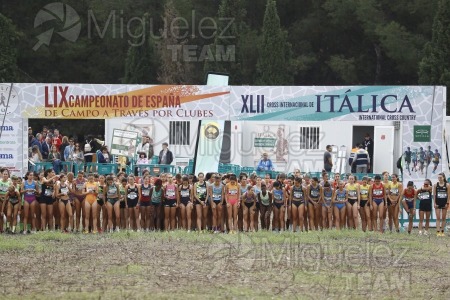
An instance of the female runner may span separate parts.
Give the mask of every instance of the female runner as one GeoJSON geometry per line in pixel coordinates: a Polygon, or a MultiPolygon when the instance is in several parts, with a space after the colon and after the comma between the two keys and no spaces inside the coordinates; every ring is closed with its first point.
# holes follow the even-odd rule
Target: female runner
{"type": "Polygon", "coordinates": [[[60,219],[61,232],[65,233],[70,232],[73,225],[73,215],[72,206],[69,197],[69,188],[67,182],[67,175],[61,174],[59,179],[60,179],[56,186],[56,191],[55,193],[59,203],[58,202],[60,212],[60,216],[61,220],[60,219]],[[68,215],[68,223],[66,223],[66,211],[68,215]]]}
{"type": "Polygon", "coordinates": [[[302,180],[299,176],[294,179],[294,184],[291,188],[290,193],[291,210],[292,222],[293,222],[292,231],[295,232],[297,231],[297,225],[302,233],[304,230],[304,217],[305,205],[306,189],[302,185],[302,180]]]}
{"type": "Polygon", "coordinates": [[[78,232],[80,229],[80,221],[81,223],[81,230],[83,230],[83,223],[81,218],[82,212],[84,218],[85,214],[85,209],[84,205],[85,193],[84,195],[86,180],[84,177],[84,173],[83,171],[79,171],[76,178],[74,183],[72,186],[72,191],[74,195],[75,213],[76,217],[75,218],[75,232],[78,232]]]}
{"type": "Polygon", "coordinates": [[[282,187],[280,181],[275,181],[273,184],[273,188],[272,192],[273,198],[273,206],[274,214],[272,228],[277,232],[285,230],[285,209],[287,202],[286,191],[282,187]]]}
{"type": "Polygon", "coordinates": [[[54,186],[56,182],[59,178],[52,169],[48,169],[44,171],[44,176],[41,181],[42,185],[41,195],[40,199],[41,221],[41,231],[47,230],[47,224],[49,230],[53,230],[53,204],[55,196],[54,191],[54,186]]]}
{"type": "Polygon", "coordinates": [[[150,229],[150,194],[151,188],[150,181],[150,177],[151,176],[147,175],[143,177],[143,183],[141,186],[141,195],[139,199],[139,205],[141,217],[141,228],[147,233],[150,229]]]}
{"type": "MultiPolygon", "coordinates": [[[[2,209],[1,208],[2,213],[5,209],[5,206],[7,206],[7,219],[9,223],[12,228],[10,232],[13,234],[16,234],[17,217],[20,213],[20,198],[21,200],[20,192],[12,185],[10,185],[6,194],[2,209]]],[[[1,217],[3,218],[3,212],[1,217]]]]}
{"type": "Polygon", "coordinates": [[[414,188],[414,183],[410,180],[407,184],[407,188],[403,190],[403,198],[402,203],[404,208],[408,214],[408,221],[409,219],[408,228],[408,234],[410,234],[412,230],[413,226],[413,220],[415,215],[416,199],[417,194],[415,189],[414,188]]]}
{"type": "Polygon", "coordinates": [[[169,232],[169,225],[171,231],[175,231],[176,219],[176,213],[179,201],[178,193],[178,189],[176,185],[173,180],[173,175],[168,173],[167,177],[168,181],[165,190],[164,213],[164,218],[165,218],[164,222],[165,230],[169,232]]]}
{"type": "MultiPolygon", "coordinates": [[[[258,231],[259,224],[260,207],[260,203],[258,197],[257,197],[255,210],[254,213],[254,221],[255,231],[258,231]]],[[[262,181],[261,177],[255,175],[255,184],[253,185],[254,191],[254,192],[257,196],[260,192],[261,190],[261,185],[262,181]]]]}
{"type": "Polygon", "coordinates": [[[26,180],[22,184],[21,190],[23,194],[24,198],[24,219],[23,224],[25,224],[23,234],[30,233],[30,232],[26,230],[25,225],[28,224],[29,216],[31,217],[31,228],[32,232],[36,232],[36,219],[35,215],[36,211],[36,207],[38,206],[36,199],[36,195],[40,192],[39,188],[37,184],[34,180],[34,173],[30,171],[26,173],[26,180]]]}
{"type": "Polygon", "coordinates": [[[180,209],[181,223],[181,227],[189,232],[190,232],[192,224],[192,212],[193,206],[192,202],[193,194],[192,186],[189,183],[188,175],[187,177],[186,175],[181,177],[181,184],[179,187],[180,209]]]}
{"type": "Polygon", "coordinates": [[[392,233],[392,224],[396,225],[395,226],[396,232],[399,232],[399,213],[401,196],[403,191],[403,187],[402,183],[398,182],[398,175],[392,173],[391,178],[392,180],[389,186],[389,191],[387,195],[390,203],[388,206],[389,228],[392,233]]]}
{"type": "Polygon", "coordinates": [[[1,171],[2,176],[2,180],[0,180],[0,206],[1,208],[5,207],[1,212],[2,212],[2,216],[0,219],[0,233],[3,233],[4,229],[4,225],[5,225],[6,228],[6,224],[4,224],[4,220],[3,216],[7,215],[6,214],[5,206],[2,204],[5,202],[5,198],[8,191],[8,189],[12,182],[11,182],[9,170],[5,168],[4,167],[1,171]]]}
{"type": "Polygon", "coordinates": [[[125,179],[125,174],[121,172],[118,176],[119,194],[119,202],[120,202],[119,206],[120,214],[119,219],[120,217],[120,223],[115,226],[122,228],[120,229],[127,229],[128,211],[126,200],[126,189],[128,181],[126,177],[125,179]]]}
{"type": "Polygon", "coordinates": [[[141,191],[141,187],[135,183],[135,178],[132,174],[128,178],[128,183],[126,187],[126,197],[128,212],[128,219],[126,222],[126,227],[130,230],[135,230],[139,232],[141,227],[139,217],[139,206],[138,206],[140,199],[141,191]]]}
{"type": "Polygon", "coordinates": [[[153,231],[153,229],[157,230],[161,230],[161,205],[164,201],[165,193],[164,189],[162,186],[163,184],[161,179],[156,179],[154,183],[154,187],[151,189],[150,194],[151,203],[150,212],[150,227],[153,231]]]}
{"type": "Polygon", "coordinates": [[[213,221],[213,227],[214,233],[219,233],[219,231],[224,228],[220,228],[222,218],[222,214],[224,195],[224,187],[221,181],[221,178],[219,174],[214,174],[214,184],[211,185],[209,189],[209,195],[211,195],[212,202],[211,203],[213,221]]]}
{"type": "Polygon", "coordinates": [[[239,231],[243,231],[243,219],[244,221],[243,214],[243,206],[241,205],[242,195],[247,192],[247,188],[249,185],[249,181],[246,174],[245,173],[241,173],[239,176],[240,180],[239,179],[240,196],[239,200],[238,217],[238,229],[239,231]]]}
{"type": "Polygon", "coordinates": [[[372,228],[375,232],[377,229],[377,220],[379,224],[378,228],[379,232],[383,233],[384,215],[383,217],[384,212],[384,208],[386,201],[386,194],[385,187],[381,181],[381,177],[377,174],[374,179],[375,179],[374,184],[370,186],[369,193],[369,199],[371,208],[374,212],[375,218],[372,220],[373,224],[372,228]]]}
{"type": "MultiPolygon", "coordinates": [[[[196,210],[197,218],[197,232],[201,232],[202,228],[202,224],[203,216],[204,208],[207,204],[206,205],[207,188],[206,183],[204,180],[204,173],[199,173],[197,177],[198,177],[198,181],[194,185],[194,202],[196,210]]],[[[204,224],[204,225],[206,229],[206,224],[204,224]]]]}
{"type": "Polygon", "coordinates": [[[116,220],[116,232],[119,232],[120,218],[120,211],[119,192],[119,188],[118,184],[114,182],[113,177],[110,175],[106,177],[106,184],[104,192],[105,198],[107,202],[106,203],[108,218],[108,226],[107,230],[111,233],[113,232],[113,209],[115,214],[116,220]]]}
{"type": "Polygon", "coordinates": [[[261,185],[261,191],[258,195],[258,201],[260,204],[261,213],[260,214],[261,224],[261,228],[264,230],[269,230],[270,228],[270,220],[272,208],[272,193],[267,190],[267,186],[264,182],[261,185]]]}
{"type": "Polygon", "coordinates": [[[343,229],[345,227],[346,221],[345,223],[346,217],[346,204],[348,200],[348,194],[346,190],[344,188],[345,184],[344,181],[339,181],[337,190],[335,191],[334,196],[332,201],[334,205],[334,213],[335,217],[334,217],[336,225],[335,225],[337,230],[343,229]]]}
{"type": "Polygon", "coordinates": [[[254,188],[250,185],[247,186],[247,190],[242,196],[242,205],[241,205],[243,209],[243,228],[244,232],[254,232],[254,220],[253,216],[256,205],[256,195],[253,190],[253,189],[254,188]]]}
{"type": "Polygon", "coordinates": [[[238,210],[240,206],[240,202],[239,202],[241,190],[237,183],[236,175],[232,174],[229,179],[230,181],[225,187],[225,201],[227,205],[228,224],[230,227],[230,233],[234,234],[238,228],[238,210]]]}
{"type": "Polygon", "coordinates": [[[434,186],[433,194],[435,198],[436,225],[437,236],[445,236],[444,229],[446,224],[446,220],[448,205],[450,201],[450,184],[446,182],[445,175],[443,172],[438,175],[438,182],[434,186]]]}
{"type": "Polygon", "coordinates": [[[307,194],[306,192],[308,203],[308,218],[310,222],[310,229],[314,229],[319,230],[319,226],[320,222],[321,211],[321,207],[319,204],[321,201],[322,188],[319,184],[319,181],[317,177],[313,177],[311,184],[307,188],[307,194]]]}
{"type": "Polygon", "coordinates": [[[104,193],[105,189],[105,176],[103,175],[98,175],[98,181],[97,185],[98,185],[97,206],[97,227],[99,232],[101,233],[105,230],[106,232],[108,218],[107,217],[107,211],[105,203],[105,197],[104,193]]]}
{"type": "MultiPolygon", "coordinates": [[[[390,199],[388,198],[391,181],[389,179],[389,173],[386,171],[385,170],[382,174],[382,178],[384,187],[385,189],[386,201],[384,205],[383,224],[383,231],[387,230],[386,229],[386,223],[385,223],[387,216],[388,206],[390,206],[390,199]]],[[[392,230],[393,224],[392,222],[388,223],[389,227],[391,232],[392,230]]]]}
{"type": "Polygon", "coordinates": [[[346,205],[349,228],[357,229],[358,227],[358,207],[360,191],[359,190],[359,184],[355,183],[355,179],[354,175],[350,175],[348,179],[348,183],[346,184],[345,188],[347,191],[348,197],[348,201],[346,205]]]}
{"type": "Polygon", "coordinates": [[[372,223],[370,206],[369,197],[369,191],[370,187],[368,184],[368,178],[363,176],[362,181],[362,182],[359,186],[359,190],[358,205],[359,211],[361,218],[362,229],[365,233],[368,227],[369,231],[372,231],[372,223]]]}
{"type": "Polygon", "coordinates": [[[97,228],[97,205],[98,185],[95,183],[93,174],[88,174],[88,181],[85,185],[85,190],[83,194],[85,195],[85,211],[84,209],[85,215],[85,226],[84,233],[89,233],[89,225],[91,214],[92,216],[92,233],[94,234],[98,233],[97,228]]]}
{"type": "Polygon", "coordinates": [[[417,195],[416,199],[420,201],[419,206],[419,235],[422,235],[423,226],[423,222],[424,216],[426,222],[425,229],[423,232],[424,235],[428,235],[429,224],[431,211],[432,207],[432,184],[429,179],[425,179],[423,186],[417,190],[417,195]]]}
{"type": "Polygon", "coordinates": [[[330,229],[332,226],[332,220],[333,222],[332,213],[332,205],[331,205],[334,194],[334,191],[329,181],[326,181],[323,186],[322,193],[323,193],[322,198],[322,220],[323,228],[330,229]]]}

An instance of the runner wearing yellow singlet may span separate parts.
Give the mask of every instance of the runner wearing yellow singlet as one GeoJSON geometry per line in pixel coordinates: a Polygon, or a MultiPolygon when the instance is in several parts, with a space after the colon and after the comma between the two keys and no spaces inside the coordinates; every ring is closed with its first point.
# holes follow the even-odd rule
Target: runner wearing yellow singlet
{"type": "Polygon", "coordinates": [[[368,183],[368,179],[367,177],[363,177],[362,182],[359,186],[359,192],[358,207],[361,218],[361,223],[362,229],[365,233],[368,227],[370,231],[372,227],[371,220],[371,215],[369,197],[369,191],[370,187],[368,183]]]}
{"type": "Polygon", "coordinates": [[[349,228],[357,229],[358,227],[358,205],[360,193],[359,192],[359,184],[355,183],[355,179],[354,175],[350,175],[348,179],[348,183],[346,184],[345,189],[347,190],[348,196],[348,201],[346,205],[349,228]]]}
{"type": "Polygon", "coordinates": [[[93,174],[88,174],[88,181],[85,185],[85,189],[84,193],[85,197],[85,228],[84,233],[89,233],[89,220],[92,212],[92,220],[93,228],[92,233],[97,234],[97,206],[98,184],[95,183],[93,174]]]}

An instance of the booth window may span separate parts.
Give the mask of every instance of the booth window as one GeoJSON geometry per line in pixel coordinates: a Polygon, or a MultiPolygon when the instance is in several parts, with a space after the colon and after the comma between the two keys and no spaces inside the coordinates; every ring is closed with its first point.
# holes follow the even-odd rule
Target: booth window
{"type": "Polygon", "coordinates": [[[169,130],[169,144],[172,145],[189,145],[190,143],[190,121],[170,121],[169,130]]]}
{"type": "Polygon", "coordinates": [[[319,127],[311,126],[303,126],[301,127],[300,128],[300,149],[303,150],[316,150],[320,149],[319,146],[319,137],[320,129],[319,127]]]}

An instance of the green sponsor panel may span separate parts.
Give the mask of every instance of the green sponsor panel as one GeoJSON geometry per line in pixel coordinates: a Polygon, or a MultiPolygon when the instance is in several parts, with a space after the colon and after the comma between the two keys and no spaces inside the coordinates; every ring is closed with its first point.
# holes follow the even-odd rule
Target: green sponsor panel
{"type": "Polygon", "coordinates": [[[430,142],[431,140],[431,126],[429,125],[415,125],[414,128],[414,132],[413,134],[414,138],[414,142],[430,142]]]}
{"type": "Polygon", "coordinates": [[[274,138],[255,138],[254,141],[254,147],[275,147],[276,141],[276,139],[274,138]]]}

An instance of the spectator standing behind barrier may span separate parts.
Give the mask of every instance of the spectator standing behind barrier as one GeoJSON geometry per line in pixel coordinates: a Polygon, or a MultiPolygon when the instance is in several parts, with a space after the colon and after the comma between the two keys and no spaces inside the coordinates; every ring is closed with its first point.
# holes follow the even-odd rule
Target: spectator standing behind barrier
{"type": "Polygon", "coordinates": [[[360,143],[358,151],[356,152],[356,156],[351,166],[355,165],[356,167],[356,173],[367,173],[370,168],[370,162],[369,153],[365,150],[363,145],[361,144],[360,143]]]}
{"type": "Polygon", "coordinates": [[[51,152],[51,145],[52,147],[51,139],[50,137],[46,137],[46,138],[42,145],[42,153],[41,151],[44,160],[48,160],[49,153],[51,152]]]}
{"type": "Polygon", "coordinates": [[[172,152],[168,149],[168,143],[163,143],[162,146],[162,150],[161,150],[159,155],[158,164],[164,164],[169,165],[171,164],[173,160],[173,156],[172,152]]]}
{"type": "Polygon", "coordinates": [[[325,171],[330,172],[333,166],[331,153],[332,149],[332,147],[331,145],[327,145],[326,147],[326,151],[324,153],[324,167],[325,171]]]}
{"type": "Polygon", "coordinates": [[[149,138],[147,136],[143,136],[142,139],[142,143],[137,146],[137,150],[135,151],[139,154],[140,153],[144,153],[146,154],[146,158],[149,154],[149,149],[150,145],[149,142],[149,138]]]}
{"type": "Polygon", "coordinates": [[[108,151],[107,146],[102,146],[100,150],[100,151],[97,152],[97,162],[100,163],[110,163],[110,155],[108,151]]]}
{"type": "Polygon", "coordinates": [[[260,171],[273,171],[274,169],[273,163],[272,163],[271,159],[268,158],[268,154],[267,153],[263,153],[262,158],[259,162],[257,166],[257,170],[260,171]]]}
{"type": "Polygon", "coordinates": [[[367,152],[368,152],[370,160],[370,169],[373,169],[373,152],[374,142],[372,138],[371,138],[369,133],[367,133],[363,142],[364,147],[367,152]]]}

